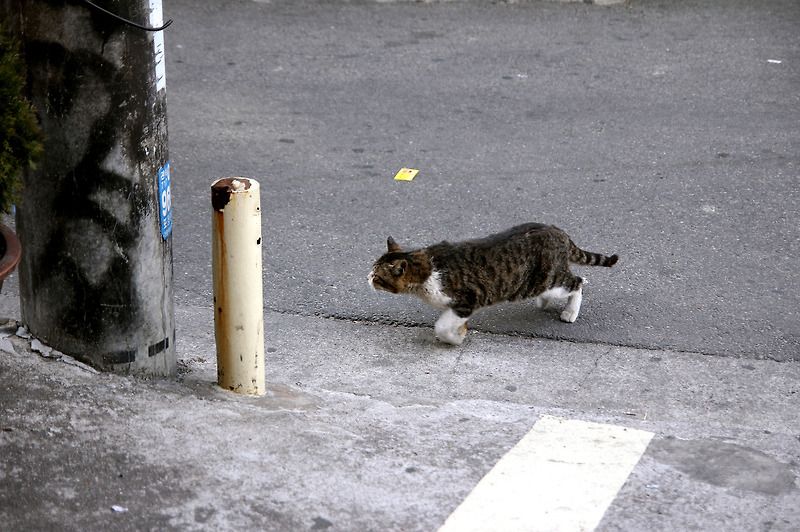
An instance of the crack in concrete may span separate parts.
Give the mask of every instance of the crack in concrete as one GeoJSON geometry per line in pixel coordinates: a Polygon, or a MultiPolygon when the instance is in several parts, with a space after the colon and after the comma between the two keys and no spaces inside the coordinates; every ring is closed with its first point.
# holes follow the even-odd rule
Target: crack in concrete
{"type": "Polygon", "coordinates": [[[584,376],[577,384],[576,391],[580,391],[583,387],[586,382],[595,372],[599,366],[601,359],[610,354],[613,349],[609,348],[597,356],[593,362],[592,367],[588,370],[584,376]]]}

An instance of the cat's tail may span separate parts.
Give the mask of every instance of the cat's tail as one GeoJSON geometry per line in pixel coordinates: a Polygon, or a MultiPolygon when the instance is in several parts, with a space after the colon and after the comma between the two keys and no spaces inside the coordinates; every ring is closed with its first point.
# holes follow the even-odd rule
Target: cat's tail
{"type": "Polygon", "coordinates": [[[610,267],[617,263],[618,257],[616,254],[611,256],[607,256],[600,254],[586,251],[579,248],[574,243],[570,242],[570,255],[569,260],[574,263],[584,265],[610,267]]]}

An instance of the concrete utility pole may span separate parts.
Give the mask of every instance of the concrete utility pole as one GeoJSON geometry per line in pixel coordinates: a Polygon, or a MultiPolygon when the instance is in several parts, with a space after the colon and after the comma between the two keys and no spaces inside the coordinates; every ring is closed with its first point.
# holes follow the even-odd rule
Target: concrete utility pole
{"type": "Polygon", "coordinates": [[[173,375],[176,370],[175,339],[173,315],[172,230],[167,134],[163,42],[163,31],[147,31],[162,26],[161,0],[1,0],[9,26],[22,43],[32,101],[40,115],[46,139],[44,159],[24,177],[23,199],[18,207],[17,229],[24,248],[19,268],[22,321],[33,335],[52,347],[103,370],[144,375],[173,375]]]}

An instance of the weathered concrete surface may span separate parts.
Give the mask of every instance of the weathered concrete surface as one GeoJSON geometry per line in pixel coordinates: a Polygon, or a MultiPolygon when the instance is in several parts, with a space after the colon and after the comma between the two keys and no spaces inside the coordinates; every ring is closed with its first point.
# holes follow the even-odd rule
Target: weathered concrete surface
{"type": "Polygon", "coordinates": [[[266,314],[269,396],[261,398],[239,396],[216,387],[212,335],[191,324],[211,323],[211,309],[182,309],[181,378],[177,381],[148,381],[92,372],[31,353],[26,342],[14,337],[0,340],[0,521],[4,530],[65,529],[158,530],[436,530],[487,471],[544,414],[611,423],[655,432],[653,442],[606,515],[598,530],[711,530],[796,529],[800,459],[797,440],[800,423],[800,370],[797,365],[770,361],[739,361],[702,355],[517,338],[477,333],[456,350],[433,343],[431,329],[380,326],[271,313],[266,314]]]}
{"type": "MultiPolygon", "coordinates": [[[[23,172],[23,194],[17,212],[17,233],[24,245],[18,269],[22,317],[31,331],[57,348],[104,370],[167,376],[176,374],[173,308],[173,266],[169,196],[166,94],[163,82],[163,49],[157,46],[162,34],[143,31],[117,21],[84,3],[55,3],[42,0],[0,1],[0,18],[19,42],[27,65],[27,87],[42,127],[45,155],[39,163],[23,172]]],[[[151,12],[149,1],[104,3],[105,7],[135,20],[148,20],[151,12]]]]}

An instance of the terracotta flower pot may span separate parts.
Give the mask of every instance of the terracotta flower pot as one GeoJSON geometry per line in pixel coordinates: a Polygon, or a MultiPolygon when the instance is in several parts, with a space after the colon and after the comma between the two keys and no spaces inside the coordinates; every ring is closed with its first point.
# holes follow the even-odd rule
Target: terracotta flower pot
{"type": "Polygon", "coordinates": [[[4,280],[14,269],[20,260],[21,254],[21,245],[19,240],[11,229],[4,225],[0,224],[0,290],[2,290],[2,285],[4,280]]]}

